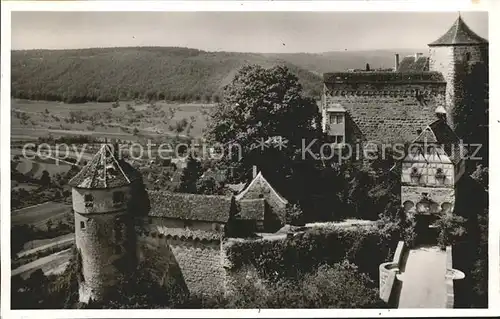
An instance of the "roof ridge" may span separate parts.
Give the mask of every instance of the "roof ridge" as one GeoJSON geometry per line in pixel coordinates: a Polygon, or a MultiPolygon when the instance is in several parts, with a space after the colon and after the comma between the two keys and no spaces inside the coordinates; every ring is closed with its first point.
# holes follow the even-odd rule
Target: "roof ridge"
{"type": "Polygon", "coordinates": [[[130,180],[123,170],[118,159],[116,159],[113,153],[109,147],[109,145],[106,145],[108,151],[109,151],[111,159],[116,163],[116,165],[121,172],[128,183],[132,182],[130,180]]]}

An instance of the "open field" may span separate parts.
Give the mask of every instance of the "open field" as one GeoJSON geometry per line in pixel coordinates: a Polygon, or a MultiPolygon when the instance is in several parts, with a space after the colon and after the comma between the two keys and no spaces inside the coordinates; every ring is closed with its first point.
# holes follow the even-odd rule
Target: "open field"
{"type": "Polygon", "coordinates": [[[25,158],[21,157],[18,162],[12,162],[12,167],[22,174],[30,178],[36,179],[40,179],[44,170],[48,171],[49,175],[52,177],[57,174],[63,174],[68,172],[71,168],[71,166],[63,163],[58,164],[54,163],[44,163],[36,160],[32,160],[25,158]]]}
{"type": "Polygon", "coordinates": [[[12,226],[26,224],[32,225],[36,227],[46,229],[46,222],[50,219],[56,224],[58,220],[62,220],[70,213],[71,205],[63,203],[51,202],[47,202],[37,205],[28,207],[11,212],[11,222],[12,226]]]}
{"type": "Polygon", "coordinates": [[[183,136],[198,137],[202,135],[203,130],[206,126],[206,117],[214,104],[175,104],[163,102],[157,102],[153,104],[131,101],[122,101],[118,104],[90,102],[79,104],[67,104],[59,102],[39,101],[12,99],[11,134],[13,140],[47,137],[49,133],[54,137],[76,135],[91,135],[99,137],[135,141],[142,137],[183,136]]]}
{"type": "Polygon", "coordinates": [[[71,234],[66,234],[58,237],[46,239],[41,239],[35,240],[28,242],[24,245],[23,250],[22,252],[34,249],[44,246],[52,245],[74,239],[74,233],[69,233],[71,234]]]}

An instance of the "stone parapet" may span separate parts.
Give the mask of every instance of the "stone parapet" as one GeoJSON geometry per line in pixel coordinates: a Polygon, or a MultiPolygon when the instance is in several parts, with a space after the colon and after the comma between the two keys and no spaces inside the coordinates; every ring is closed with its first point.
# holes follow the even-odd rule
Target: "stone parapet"
{"type": "Polygon", "coordinates": [[[405,246],[403,241],[399,241],[392,261],[384,263],[379,266],[379,296],[384,302],[388,303],[393,293],[396,280],[396,276],[399,272],[402,262],[405,246]]]}

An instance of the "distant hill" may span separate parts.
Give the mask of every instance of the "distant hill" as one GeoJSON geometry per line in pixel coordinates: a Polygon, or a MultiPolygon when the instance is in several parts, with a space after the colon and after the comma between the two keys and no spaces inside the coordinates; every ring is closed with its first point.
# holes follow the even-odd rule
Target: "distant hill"
{"type": "Polygon", "coordinates": [[[298,77],[307,95],[318,98],[321,91],[321,73],[332,71],[340,71],[350,68],[363,68],[367,62],[372,68],[381,67],[391,67],[393,63],[393,51],[359,51],[331,52],[319,54],[300,53],[288,54],[270,54],[219,52],[208,52],[195,49],[171,47],[124,47],[122,48],[102,48],[67,50],[34,50],[12,51],[12,97],[28,99],[63,101],[73,103],[92,101],[108,102],[117,100],[148,99],[166,100],[184,102],[194,101],[213,102],[220,98],[222,87],[229,83],[239,68],[249,64],[256,64],[266,67],[283,64],[289,67],[298,77]]]}

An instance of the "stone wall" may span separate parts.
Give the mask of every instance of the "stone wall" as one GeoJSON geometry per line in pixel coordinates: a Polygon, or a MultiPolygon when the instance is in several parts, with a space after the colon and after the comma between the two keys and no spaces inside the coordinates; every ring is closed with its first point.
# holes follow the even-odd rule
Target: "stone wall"
{"type": "Polygon", "coordinates": [[[424,196],[423,194],[427,192],[427,198],[434,202],[440,206],[435,208],[431,207],[431,211],[435,209],[439,212],[452,212],[454,207],[455,199],[455,192],[454,188],[441,188],[433,187],[411,186],[401,186],[401,198],[402,204],[407,212],[411,210],[422,200],[424,196]]]}
{"type": "Polygon", "coordinates": [[[412,140],[418,136],[417,129],[424,129],[426,125],[437,119],[435,115],[435,109],[440,105],[445,106],[445,83],[415,84],[383,84],[379,87],[375,87],[371,84],[348,85],[342,84],[333,86],[325,86],[323,99],[324,103],[323,108],[334,107],[340,105],[346,109],[345,124],[345,139],[347,143],[354,143],[358,141],[376,139],[376,142],[389,142],[412,140]],[[403,135],[402,130],[414,130],[403,135]]]}
{"type": "Polygon", "coordinates": [[[431,47],[429,50],[429,66],[431,71],[437,71],[442,73],[446,82],[446,107],[448,115],[448,123],[454,130],[453,116],[453,108],[463,103],[464,86],[463,83],[464,79],[467,75],[466,68],[468,64],[483,62],[488,62],[488,50],[487,46],[482,45],[480,46],[461,46],[439,47],[431,47]]]}
{"type": "Polygon", "coordinates": [[[132,234],[127,217],[127,203],[131,196],[129,186],[109,189],[72,189],[72,196],[75,224],[75,244],[82,257],[82,264],[83,280],[79,287],[79,297],[81,302],[88,302],[89,298],[100,301],[106,293],[106,288],[112,286],[121,272],[118,268],[121,260],[135,253],[129,251],[126,241],[131,239],[132,234]],[[113,203],[113,192],[122,192],[125,197],[122,203],[113,203]],[[92,206],[86,206],[84,197],[88,194],[93,196],[92,206]]]}
{"type": "MultiPolygon", "coordinates": [[[[120,272],[114,263],[127,254],[127,250],[117,240],[115,232],[115,222],[118,217],[123,215],[123,213],[119,213],[92,215],[81,215],[75,211],[75,241],[77,249],[80,251],[82,259],[82,268],[84,281],[80,283],[80,287],[79,294],[81,302],[88,302],[89,298],[96,300],[101,300],[106,292],[106,288],[112,286],[120,272]],[[81,227],[83,222],[84,227],[81,227]]],[[[122,240],[124,240],[125,234],[125,227],[122,223],[119,228],[122,235],[122,240]]]]}
{"type": "Polygon", "coordinates": [[[211,223],[200,227],[206,230],[169,227],[164,226],[166,222],[160,223],[156,221],[151,225],[147,225],[145,230],[138,233],[137,249],[139,262],[143,261],[152,254],[157,254],[154,261],[156,275],[162,284],[169,282],[176,282],[185,288],[189,293],[199,295],[213,295],[223,292],[224,274],[221,258],[221,241],[222,233],[207,230],[212,228],[211,223]]]}
{"type": "Polygon", "coordinates": [[[401,267],[403,261],[403,257],[405,246],[403,241],[399,241],[392,261],[384,263],[379,266],[379,293],[380,297],[384,302],[389,303],[393,294],[395,285],[397,282],[396,275],[401,267]]]}

